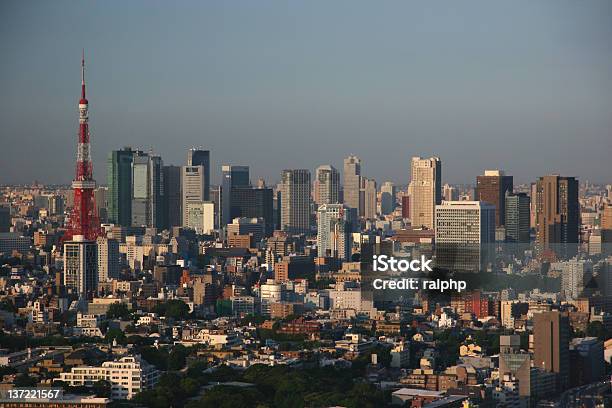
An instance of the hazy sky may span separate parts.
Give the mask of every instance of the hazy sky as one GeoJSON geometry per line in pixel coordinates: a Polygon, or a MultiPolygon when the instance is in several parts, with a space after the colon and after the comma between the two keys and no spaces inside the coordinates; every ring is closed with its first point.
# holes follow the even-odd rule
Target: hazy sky
{"type": "Polygon", "coordinates": [[[218,181],[221,163],[250,165],[253,180],[262,175],[269,182],[277,181],[282,168],[311,168],[328,163],[342,169],[342,158],[353,152],[363,159],[363,175],[404,184],[409,180],[409,157],[437,155],[443,160],[443,182],[471,183],[486,168],[502,168],[524,183],[546,173],[559,173],[597,182],[612,182],[612,2],[607,0],[489,1],[196,1],[0,1],[0,183],[33,182],[69,183],[73,176],[77,134],[81,47],[85,47],[94,174],[99,183],[106,183],[106,157],[110,151],[128,145],[160,153],[166,164],[184,164],[187,147],[202,146],[211,150],[213,182],[218,181]]]}

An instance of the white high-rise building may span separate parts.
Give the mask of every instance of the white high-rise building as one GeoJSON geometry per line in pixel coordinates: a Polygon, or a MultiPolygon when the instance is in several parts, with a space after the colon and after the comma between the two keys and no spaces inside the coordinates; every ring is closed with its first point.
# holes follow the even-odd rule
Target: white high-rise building
{"type": "Polygon", "coordinates": [[[351,212],[342,204],[324,204],[318,207],[317,216],[317,248],[319,257],[332,256],[344,260],[349,260],[351,253],[352,224],[355,220],[350,219],[351,212]]]}
{"type": "Polygon", "coordinates": [[[562,292],[566,299],[576,299],[587,295],[583,293],[585,287],[593,276],[593,264],[591,260],[580,260],[575,258],[568,261],[552,263],[549,269],[559,271],[561,276],[561,286],[562,292]]]}
{"type": "Polygon", "coordinates": [[[276,303],[281,301],[283,297],[283,284],[275,283],[274,280],[268,279],[266,283],[261,285],[260,290],[260,314],[268,316],[271,314],[271,304],[276,303]]]}
{"type": "Polygon", "coordinates": [[[195,230],[197,234],[210,234],[215,228],[215,217],[214,202],[188,202],[186,205],[186,218],[185,226],[195,230]]]}
{"type": "Polygon", "coordinates": [[[120,261],[119,242],[118,240],[105,237],[100,237],[96,240],[97,246],[98,274],[98,282],[105,282],[111,279],[119,277],[120,267],[120,261]]]}
{"type": "Polygon", "coordinates": [[[441,160],[437,157],[433,157],[425,159],[418,157],[413,157],[411,163],[411,181],[409,186],[410,196],[410,213],[411,223],[413,227],[425,227],[432,230],[435,226],[435,221],[436,205],[440,204],[442,200],[441,169],[441,160]]]}
{"type": "Polygon", "coordinates": [[[336,168],[330,165],[321,165],[316,169],[315,180],[315,192],[316,202],[318,205],[327,204],[334,204],[339,203],[340,175],[336,168]]]}
{"type": "Polygon", "coordinates": [[[83,236],[79,235],[75,235],[72,241],[64,242],[64,286],[68,289],[84,297],[88,294],[96,291],[98,282],[97,245],[96,241],[85,240],[83,236]]]}
{"type": "Polygon", "coordinates": [[[447,269],[465,271],[477,271],[482,269],[489,260],[488,255],[492,252],[490,247],[495,241],[495,207],[487,203],[476,201],[444,201],[441,205],[437,205],[435,209],[436,213],[435,237],[436,253],[436,266],[447,269]]]}
{"type": "Polygon", "coordinates": [[[187,224],[187,212],[190,203],[200,203],[208,200],[208,193],[206,190],[206,181],[205,168],[202,164],[195,166],[182,166],[182,223],[185,227],[187,224]]]}

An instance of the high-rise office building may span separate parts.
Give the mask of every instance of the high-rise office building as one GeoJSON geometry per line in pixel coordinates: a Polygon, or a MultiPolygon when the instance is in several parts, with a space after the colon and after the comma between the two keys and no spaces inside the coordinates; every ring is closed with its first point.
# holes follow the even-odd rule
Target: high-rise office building
{"type": "Polygon", "coordinates": [[[317,248],[319,257],[334,257],[343,260],[349,260],[351,255],[351,239],[352,223],[357,220],[351,219],[350,213],[355,213],[355,209],[349,209],[342,204],[323,204],[319,206],[317,213],[317,248]]]}
{"type": "Polygon", "coordinates": [[[264,236],[266,228],[262,218],[248,218],[241,217],[237,218],[234,218],[231,223],[227,225],[227,229],[228,243],[232,240],[231,236],[250,236],[250,243],[256,246],[259,244],[264,236]]]}
{"type": "Polygon", "coordinates": [[[387,215],[391,213],[395,210],[396,202],[396,192],[395,185],[389,181],[385,181],[381,187],[381,212],[383,215],[387,215]]]}
{"type": "MultiPolygon", "coordinates": [[[[108,222],[108,188],[104,186],[98,186],[94,191],[94,196],[95,208],[97,212],[98,219],[103,223],[108,222]]],[[[47,206],[48,209],[48,203],[47,206]]]]}
{"type": "Polygon", "coordinates": [[[363,177],[361,178],[360,201],[360,209],[361,211],[360,216],[369,219],[375,219],[377,215],[377,185],[375,180],[363,177]]]}
{"type": "Polygon", "coordinates": [[[361,180],[361,159],[353,154],[344,159],[344,183],[343,188],[344,204],[348,207],[357,209],[357,213],[360,214],[360,202],[361,180]]]}
{"type": "Polygon", "coordinates": [[[573,177],[562,177],[558,175],[549,175],[538,178],[536,188],[536,210],[537,246],[540,253],[551,250],[558,256],[565,257],[572,257],[576,253],[579,235],[579,224],[580,208],[578,198],[578,181],[573,177]]]}
{"type": "Polygon", "coordinates": [[[600,229],[601,227],[601,238],[602,242],[605,246],[605,252],[609,253],[612,248],[612,203],[608,203],[603,207],[601,214],[600,229]]]}
{"type": "Polygon", "coordinates": [[[246,187],[250,186],[249,166],[222,165],[221,205],[221,214],[222,226],[224,226],[231,222],[231,192],[233,187],[246,187]]]}
{"type": "Polygon", "coordinates": [[[214,203],[210,202],[188,202],[186,205],[185,226],[196,231],[197,234],[210,234],[214,229],[214,203]]]}
{"type": "Polygon", "coordinates": [[[202,166],[203,168],[204,198],[207,202],[210,198],[209,196],[210,188],[210,151],[192,148],[188,150],[187,155],[187,166],[202,166]]]}
{"type": "Polygon", "coordinates": [[[215,229],[219,229],[222,223],[221,216],[222,200],[222,190],[221,186],[212,186],[210,193],[210,201],[214,203],[215,217],[215,229]]]}
{"type": "Polygon", "coordinates": [[[62,196],[60,195],[51,195],[49,198],[49,214],[52,215],[59,215],[64,213],[65,209],[64,200],[62,196]]]}
{"type": "Polygon", "coordinates": [[[11,227],[11,218],[10,207],[8,206],[0,205],[0,232],[9,232],[11,227]]]}
{"type": "Polygon", "coordinates": [[[170,228],[182,225],[182,168],[179,166],[164,166],[163,171],[164,189],[166,201],[166,214],[167,228],[170,228]]]}
{"type": "Polygon", "coordinates": [[[182,225],[186,225],[187,215],[187,208],[190,203],[198,203],[208,201],[210,195],[206,185],[205,167],[201,165],[193,166],[188,165],[182,167],[181,185],[182,187],[182,218],[183,220],[182,225]]]}
{"type": "Polygon", "coordinates": [[[402,206],[402,218],[406,219],[410,218],[410,197],[407,193],[402,196],[401,200],[402,206]]]}
{"type": "Polygon", "coordinates": [[[165,197],[163,177],[163,162],[161,157],[151,154],[139,152],[133,156],[132,171],[132,178],[133,182],[132,195],[132,226],[143,226],[159,228],[163,228],[167,223],[165,220],[166,213],[165,208],[165,197]]]}
{"type": "Polygon", "coordinates": [[[230,197],[231,201],[230,216],[233,221],[236,218],[259,218],[263,219],[265,227],[265,236],[271,236],[274,230],[275,216],[273,206],[273,190],[270,188],[254,188],[247,186],[237,186],[232,189],[230,197]]]}
{"type": "Polygon", "coordinates": [[[411,161],[411,180],[409,188],[410,192],[410,197],[411,223],[413,227],[425,227],[432,230],[435,226],[436,205],[440,204],[442,199],[441,168],[441,162],[439,158],[435,157],[424,159],[420,157],[413,157],[411,161]]]}
{"type": "Polygon", "coordinates": [[[443,197],[442,197],[444,201],[458,201],[459,199],[459,192],[457,188],[449,184],[444,184],[443,189],[443,197]]]}
{"type": "Polygon", "coordinates": [[[119,278],[120,264],[119,240],[104,237],[100,237],[96,240],[97,246],[98,281],[99,282],[105,282],[111,279],[115,279],[119,278]]]}
{"type": "Polygon", "coordinates": [[[530,197],[525,193],[507,193],[505,199],[505,217],[506,239],[508,242],[517,243],[530,243],[530,197]]]}
{"type": "Polygon", "coordinates": [[[107,161],[108,206],[108,222],[118,225],[127,227],[131,225],[132,189],[132,163],[135,152],[128,146],[120,150],[112,151],[109,155],[107,161]]]}
{"type": "Polygon", "coordinates": [[[315,180],[315,201],[318,205],[339,203],[340,176],[338,171],[332,165],[321,165],[316,169],[315,180]]]}
{"type": "Polygon", "coordinates": [[[310,219],[311,179],[309,170],[305,169],[292,169],[290,170],[283,170],[281,180],[280,190],[281,192],[281,229],[291,234],[302,234],[310,231],[310,219]]]}
{"type": "Polygon", "coordinates": [[[507,375],[518,380],[518,392],[520,397],[529,399],[532,395],[531,385],[531,357],[529,353],[520,349],[520,335],[501,335],[500,340],[499,369],[499,377],[503,379],[507,375]]]}
{"type": "Polygon", "coordinates": [[[436,206],[436,221],[435,232],[436,254],[436,267],[456,271],[477,272],[483,270],[487,265],[493,252],[491,246],[495,241],[495,208],[487,203],[475,201],[445,201],[436,206]]]}
{"type": "Polygon", "coordinates": [[[96,241],[86,240],[83,236],[75,235],[72,240],[64,243],[64,257],[63,255],[64,266],[63,283],[67,290],[77,293],[80,297],[91,297],[97,288],[98,280],[97,247],[96,241]]]}
{"type": "Polygon", "coordinates": [[[506,193],[513,191],[513,177],[505,175],[503,171],[499,170],[486,170],[484,175],[477,176],[476,195],[475,201],[484,201],[494,206],[496,211],[496,226],[501,226],[505,225],[505,201],[506,193]]]}
{"type": "Polygon", "coordinates": [[[569,348],[570,328],[568,316],[558,311],[551,311],[547,312],[535,313],[533,318],[534,326],[533,332],[534,340],[534,353],[533,362],[534,366],[548,372],[556,373],[559,379],[558,386],[559,391],[564,390],[569,382],[570,359],[569,354],[569,348]]]}
{"type": "Polygon", "coordinates": [[[577,259],[572,259],[570,260],[558,263],[552,263],[550,267],[560,271],[561,279],[561,292],[567,300],[591,296],[593,289],[586,286],[592,281],[594,276],[593,269],[593,263],[591,260],[577,259]]]}

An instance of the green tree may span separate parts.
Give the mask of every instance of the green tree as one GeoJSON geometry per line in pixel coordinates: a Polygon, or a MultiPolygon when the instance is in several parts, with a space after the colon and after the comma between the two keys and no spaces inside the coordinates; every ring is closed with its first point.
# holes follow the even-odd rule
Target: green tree
{"type": "Polygon", "coordinates": [[[110,305],[106,313],[106,317],[110,319],[115,319],[115,318],[123,320],[129,320],[131,317],[131,313],[126,303],[121,302],[117,302],[110,305]]]}
{"type": "Polygon", "coordinates": [[[180,370],[185,366],[186,362],[186,358],[189,353],[187,348],[179,344],[174,347],[168,356],[168,370],[180,370]]]}
{"type": "Polygon", "coordinates": [[[610,336],[607,329],[601,322],[595,321],[588,324],[586,332],[587,336],[592,337],[596,337],[602,341],[606,341],[610,336]]]}
{"type": "Polygon", "coordinates": [[[37,383],[36,379],[24,373],[19,375],[15,378],[13,386],[17,387],[32,387],[36,385],[37,383]]]}
{"type": "Polygon", "coordinates": [[[108,381],[102,380],[100,380],[93,384],[93,390],[96,395],[96,396],[101,397],[109,398],[110,397],[111,389],[111,385],[108,381]]]}
{"type": "Polygon", "coordinates": [[[167,318],[171,318],[179,320],[186,319],[189,314],[189,306],[184,302],[178,299],[172,299],[164,303],[159,304],[156,309],[156,312],[163,315],[167,318]]]}
{"type": "Polygon", "coordinates": [[[126,337],[124,333],[120,329],[116,328],[112,328],[107,331],[107,332],[105,336],[105,341],[108,343],[114,342],[112,341],[115,340],[120,344],[126,344],[126,337]]]}

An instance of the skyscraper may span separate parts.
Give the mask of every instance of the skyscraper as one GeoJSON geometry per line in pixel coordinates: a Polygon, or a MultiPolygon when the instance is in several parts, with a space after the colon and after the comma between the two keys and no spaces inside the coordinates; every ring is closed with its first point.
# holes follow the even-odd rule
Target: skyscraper
{"type": "Polygon", "coordinates": [[[500,342],[499,367],[499,375],[502,380],[505,375],[510,375],[518,380],[519,395],[524,398],[528,398],[532,396],[531,383],[531,357],[529,353],[520,349],[520,335],[500,335],[500,342]]]}
{"type": "Polygon", "coordinates": [[[534,366],[548,372],[556,373],[559,377],[559,391],[563,390],[568,385],[569,379],[569,347],[570,329],[568,316],[557,311],[536,313],[533,318],[534,324],[533,334],[534,338],[534,356],[533,360],[534,366]]]}
{"type": "Polygon", "coordinates": [[[443,200],[448,201],[458,201],[459,199],[459,192],[457,188],[449,184],[444,184],[443,189],[443,200]]]}
{"type": "Polygon", "coordinates": [[[558,175],[549,175],[538,178],[536,189],[536,212],[537,246],[540,253],[550,250],[562,257],[570,257],[576,253],[579,235],[579,220],[580,208],[578,198],[578,181],[573,177],[562,177],[558,175]]]}
{"type": "Polygon", "coordinates": [[[334,204],[339,202],[340,176],[338,171],[332,165],[321,165],[316,170],[315,178],[316,202],[318,205],[327,204],[334,204]]]}
{"type": "Polygon", "coordinates": [[[192,148],[188,150],[187,155],[187,166],[203,166],[204,184],[204,188],[205,200],[208,201],[209,200],[210,186],[210,151],[192,148]]]}
{"type": "Polygon", "coordinates": [[[281,229],[291,234],[302,234],[310,231],[310,217],[311,179],[309,170],[305,169],[293,169],[289,170],[283,170],[280,189],[281,193],[281,229]]]}
{"type": "Polygon", "coordinates": [[[10,206],[8,206],[0,205],[0,232],[10,232],[11,222],[10,206]]]}
{"type": "Polygon", "coordinates": [[[442,199],[441,168],[441,162],[439,158],[433,157],[426,159],[419,157],[413,157],[411,163],[411,180],[409,188],[411,196],[410,200],[411,222],[413,227],[425,227],[432,230],[435,226],[435,221],[436,205],[440,204],[442,199]]]}
{"type": "Polygon", "coordinates": [[[130,147],[126,147],[120,150],[112,151],[109,155],[107,161],[108,206],[108,221],[116,225],[127,226],[131,225],[132,175],[132,161],[135,152],[130,147]]]}
{"type": "Polygon", "coordinates": [[[495,210],[493,206],[487,203],[475,201],[445,201],[436,206],[436,223],[435,232],[436,254],[436,267],[456,271],[477,272],[484,269],[489,261],[492,250],[489,245],[495,242],[495,210]]]}
{"type": "Polygon", "coordinates": [[[69,290],[77,294],[81,297],[91,297],[97,288],[98,280],[97,249],[97,245],[96,241],[86,240],[83,235],[74,235],[72,241],[64,242],[64,286],[69,290]]]}
{"type": "Polygon", "coordinates": [[[249,186],[240,186],[232,188],[231,194],[231,200],[230,219],[239,218],[261,218],[264,220],[266,236],[271,236],[274,230],[275,217],[273,207],[273,190],[270,188],[253,188],[249,186]]]}
{"type": "Polygon", "coordinates": [[[361,159],[353,154],[344,159],[344,202],[347,207],[357,209],[357,213],[360,214],[360,201],[361,179],[361,159]]]}
{"type": "Polygon", "coordinates": [[[190,203],[201,203],[209,200],[210,195],[206,185],[206,175],[204,166],[200,165],[194,166],[188,165],[182,167],[181,185],[182,187],[182,225],[186,225],[187,215],[187,208],[190,203]]]}
{"type": "Polygon", "coordinates": [[[167,228],[170,228],[182,225],[182,174],[182,168],[179,166],[171,166],[163,166],[163,172],[164,188],[166,203],[166,214],[167,228]]]}
{"type": "Polygon", "coordinates": [[[393,212],[395,208],[396,204],[396,192],[395,185],[389,181],[385,181],[381,187],[381,212],[383,215],[387,215],[393,212]]]}
{"type": "Polygon", "coordinates": [[[355,213],[354,209],[349,210],[342,204],[321,204],[317,211],[317,248],[319,257],[325,257],[329,256],[345,260],[350,259],[351,251],[351,235],[352,227],[351,223],[356,221],[351,219],[350,214],[355,213]]]}
{"type": "Polygon", "coordinates": [[[525,193],[507,193],[505,199],[505,218],[506,238],[508,242],[519,243],[529,243],[530,239],[530,197],[525,193]]]}
{"type": "Polygon", "coordinates": [[[513,192],[513,177],[505,175],[503,171],[499,170],[486,170],[484,175],[477,176],[476,195],[475,201],[483,201],[493,205],[496,211],[496,226],[501,226],[505,225],[505,202],[506,192],[513,192]]]}
{"type": "Polygon", "coordinates": [[[115,279],[119,277],[120,261],[119,243],[118,240],[105,237],[99,237],[96,242],[97,246],[98,282],[105,282],[111,279],[115,279]]]}
{"type": "Polygon", "coordinates": [[[612,248],[612,203],[607,203],[602,209],[600,217],[601,239],[604,244],[605,252],[609,253],[612,248]]]}
{"type": "Polygon", "coordinates": [[[362,212],[359,215],[367,219],[375,219],[377,215],[377,185],[375,180],[363,177],[361,178],[360,201],[360,208],[362,212]]]}
{"type": "Polygon", "coordinates": [[[139,152],[133,156],[132,171],[133,186],[132,193],[132,226],[145,226],[149,227],[162,228],[167,224],[165,220],[165,199],[163,177],[163,162],[160,156],[139,152]]]}
{"type": "Polygon", "coordinates": [[[188,202],[186,205],[186,216],[184,225],[189,228],[195,230],[197,234],[210,234],[214,229],[214,202],[200,202],[188,202]]]}
{"type": "Polygon", "coordinates": [[[231,222],[231,192],[233,187],[246,187],[250,186],[249,166],[222,165],[221,205],[221,214],[222,226],[224,226],[231,222]]]}

